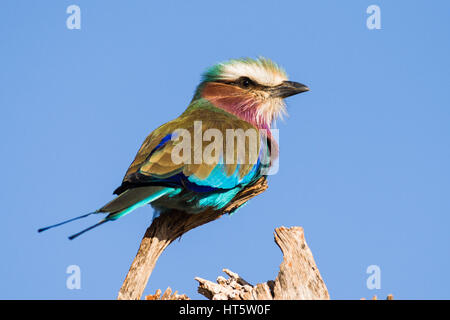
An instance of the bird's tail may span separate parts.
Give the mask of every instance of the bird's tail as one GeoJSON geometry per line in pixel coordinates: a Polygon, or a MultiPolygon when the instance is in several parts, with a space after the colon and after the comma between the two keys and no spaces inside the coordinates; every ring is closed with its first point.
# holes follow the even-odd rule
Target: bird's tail
{"type": "Polygon", "coordinates": [[[174,188],[150,186],[148,187],[140,187],[127,190],[101,208],[93,212],[86,214],[61,222],[38,230],[39,233],[55,227],[80,219],[85,218],[93,214],[104,213],[108,213],[108,215],[97,223],[69,237],[70,241],[84,233],[101,225],[107,222],[116,220],[123,216],[124,216],[138,208],[154,201],[165,195],[172,193],[175,189],[174,188]]]}

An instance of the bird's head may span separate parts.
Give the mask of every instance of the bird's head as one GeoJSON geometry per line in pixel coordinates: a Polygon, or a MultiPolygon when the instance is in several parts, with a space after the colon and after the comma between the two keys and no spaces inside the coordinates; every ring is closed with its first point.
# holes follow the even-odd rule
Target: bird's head
{"type": "Polygon", "coordinates": [[[303,92],[308,91],[308,87],[300,83],[289,81],[284,70],[275,63],[268,59],[264,58],[252,59],[247,58],[243,59],[233,59],[226,62],[220,63],[208,69],[203,75],[202,81],[198,87],[193,100],[202,98],[207,100],[215,106],[235,115],[242,119],[247,121],[260,128],[269,129],[274,120],[286,113],[284,98],[303,92]]]}

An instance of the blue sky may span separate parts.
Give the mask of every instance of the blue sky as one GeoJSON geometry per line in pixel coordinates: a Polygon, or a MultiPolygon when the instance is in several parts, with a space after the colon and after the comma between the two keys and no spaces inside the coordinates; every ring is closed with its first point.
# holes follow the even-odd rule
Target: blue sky
{"type": "Polygon", "coordinates": [[[97,221],[95,217],[38,235],[37,228],[91,211],[109,201],[144,138],[156,127],[178,116],[186,107],[205,67],[230,58],[264,55],[283,65],[292,79],[309,85],[311,92],[287,99],[290,118],[279,124],[281,157],[279,174],[270,177],[269,190],[236,213],[189,232],[165,251],[151,276],[145,295],[168,286],[193,298],[200,298],[194,276],[214,280],[225,266],[254,284],[275,278],[283,256],[272,240],[274,227],[301,225],[332,299],[353,299],[391,294],[400,299],[448,299],[450,259],[450,109],[450,39],[449,1],[287,1],[279,2],[247,1],[210,2],[90,1],[5,1],[0,3],[0,118],[2,183],[0,193],[2,218],[0,299],[115,299],[152,215],[151,207],[141,208],[130,215],[69,242],[67,236],[97,221]],[[66,8],[73,3],[81,7],[81,30],[66,29],[66,8]],[[66,289],[66,267],[77,264],[81,270],[81,290],[66,289]],[[381,6],[381,30],[368,30],[366,8],[373,3],[381,6]],[[378,265],[381,271],[381,290],[369,290],[366,286],[367,266],[378,265]]]}

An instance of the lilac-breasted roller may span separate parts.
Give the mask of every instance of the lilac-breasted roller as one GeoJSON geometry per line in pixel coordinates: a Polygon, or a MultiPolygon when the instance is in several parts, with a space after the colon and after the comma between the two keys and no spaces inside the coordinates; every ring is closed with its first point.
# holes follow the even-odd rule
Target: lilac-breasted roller
{"type": "Polygon", "coordinates": [[[190,214],[196,214],[208,209],[219,210],[232,200],[236,194],[267,174],[267,170],[278,155],[278,146],[272,135],[271,128],[275,120],[286,112],[284,98],[310,90],[307,86],[300,83],[289,81],[283,69],[269,59],[262,58],[254,59],[245,58],[229,60],[209,68],[204,74],[187,109],[177,118],[157,128],[146,138],[126,173],[121,185],[113,192],[117,197],[96,211],[38,230],[40,232],[59,225],[94,214],[107,214],[100,222],[68,238],[73,239],[83,233],[108,221],[113,221],[148,203],[155,209],[155,215],[170,214],[171,210],[183,211],[190,214]],[[244,139],[239,140],[243,132],[244,139]]]}

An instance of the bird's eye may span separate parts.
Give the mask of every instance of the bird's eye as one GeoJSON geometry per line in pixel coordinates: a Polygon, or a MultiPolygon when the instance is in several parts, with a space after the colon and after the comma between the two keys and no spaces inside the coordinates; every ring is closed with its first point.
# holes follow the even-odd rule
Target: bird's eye
{"type": "Polygon", "coordinates": [[[239,83],[241,87],[245,88],[249,88],[253,83],[254,82],[250,79],[246,77],[244,77],[240,79],[239,83]]]}

